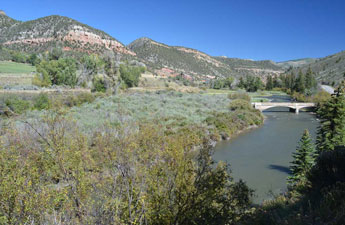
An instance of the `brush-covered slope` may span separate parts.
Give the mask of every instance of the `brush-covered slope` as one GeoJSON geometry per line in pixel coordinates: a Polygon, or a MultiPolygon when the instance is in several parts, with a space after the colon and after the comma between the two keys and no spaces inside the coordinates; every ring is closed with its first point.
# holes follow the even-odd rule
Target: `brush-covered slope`
{"type": "Polygon", "coordinates": [[[314,62],[303,66],[299,68],[295,68],[294,71],[296,74],[300,68],[303,72],[306,72],[310,66],[311,69],[316,75],[317,80],[325,82],[330,84],[334,82],[336,84],[342,81],[345,77],[345,51],[342,51],[342,52],[322,58],[318,59],[314,62]]]}
{"type": "Polygon", "coordinates": [[[291,60],[275,63],[279,66],[284,67],[282,68],[287,69],[291,67],[300,67],[305,66],[316,61],[318,59],[312,58],[304,58],[302,59],[291,60]]]}
{"type": "Polygon", "coordinates": [[[231,75],[234,73],[228,66],[222,63],[208,55],[200,51],[184,47],[170,46],[154,41],[148,38],[140,38],[128,45],[129,49],[135,52],[139,58],[143,60],[149,67],[154,70],[159,71],[163,69],[162,73],[164,73],[164,70],[171,71],[171,73],[183,73],[187,75],[196,76],[201,76],[199,77],[208,76],[223,77],[231,75]]]}
{"type": "Polygon", "coordinates": [[[7,48],[29,52],[40,52],[48,50],[55,47],[60,47],[67,51],[78,51],[92,53],[97,53],[107,51],[112,51],[129,55],[136,55],[132,51],[128,50],[123,44],[104,32],[67,17],[53,15],[25,22],[16,21],[4,14],[0,14],[0,43],[7,48]]]}
{"type": "Polygon", "coordinates": [[[241,76],[251,75],[258,76],[277,75],[284,72],[284,71],[281,66],[277,65],[275,62],[268,60],[264,60],[258,61],[242,59],[235,58],[221,57],[214,57],[214,58],[230,67],[234,71],[241,76]]]}
{"type": "Polygon", "coordinates": [[[131,43],[128,48],[135,52],[139,58],[143,60],[145,64],[152,68],[156,73],[166,74],[183,73],[191,76],[194,78],[201,78],[226,77],[230,76],[239,77],[247,75],[264,76],[271,74],[278,74],[284,71],[280,67],[269,61],[256,61],[237,59],[233,59],[222,57],[213,57],[194,49],[176,46],[170,46],[152,40],[148,38],[140,38],[131,43]]]}

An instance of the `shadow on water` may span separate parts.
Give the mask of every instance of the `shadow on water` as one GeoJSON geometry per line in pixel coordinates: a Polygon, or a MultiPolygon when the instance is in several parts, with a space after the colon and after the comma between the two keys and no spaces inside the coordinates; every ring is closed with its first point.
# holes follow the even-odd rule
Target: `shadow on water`
{"type": "Polygon", "coordinates": [[[273,170],[277,170],[284,173],[289,174],[291,174],[291,172],[289,168],[290,167],[278,165],[272,165],[272,164],[268,166],[268,168],[273,170]]]}

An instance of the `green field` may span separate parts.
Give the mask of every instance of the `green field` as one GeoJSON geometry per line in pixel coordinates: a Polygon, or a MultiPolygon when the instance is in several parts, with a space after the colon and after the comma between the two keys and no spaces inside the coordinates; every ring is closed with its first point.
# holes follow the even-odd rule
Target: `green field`
{"type": "Polygon", "coordinates": [[[14,74],[24,74],[34,72],[36,71],[35,67],[28,64],[11,62],[7,61],[0,61],[0,75],[1,73],[14,74]]]}

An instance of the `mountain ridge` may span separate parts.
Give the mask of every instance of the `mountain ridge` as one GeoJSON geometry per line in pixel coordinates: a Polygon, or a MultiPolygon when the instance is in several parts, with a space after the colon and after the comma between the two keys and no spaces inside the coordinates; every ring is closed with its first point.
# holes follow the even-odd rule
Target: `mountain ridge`
{"type": "Polygon", "coordinates": [[[341,66],[345,57],[343,51],[334,55],[340,54],[339,59],[331,60],[327,57],[318,59],[310,58],[297,59],[280,62],[275,62],[271,60],[255,60],[226,57],[222,56],[212,56],[199,50],[183,46],[174,46],[159,42],[147,37],[142,37],[135,40],[126,46],[118,40],[105,32],[68,17],[57,15],[53,15],[27,21],[19,21],[7,16],[3,10],[0,10],[0,44],[9,49],[33,53],[31,52],[39,53],[47,51],[57,47],[67,51],[74,51],[88,53],[105,54],[110,51],[121,54],[126,56],[125,59],[135,59],[147,65],[148,69],[154,73],[169,76],[175,76],[179,74],[184,74],[192,79],[203,80],[219,78],[223,78],[231,76],[237,78],[250,75],[254,76],[258,76],[263,78],[268,75],[274,76],[283,73],[291,67],[293,71],[297,71],[299,68],[303,71],[310,67],[314,70],[319,80],[327,80],[328,75],[334,80],[340,79],[345,69],[341,66]],[[322,64],[321,70],[317,63],[322,64]]]}
{"type": "Polygon", "coordinates": [[[38,52],[49,49],[53,46],[59,46],[68,51],[83,51],[91,53],[102,52],[109,50],[120,53],[134,56],[135,54],[126,48],[122,43],[103,31],[97,29],[65,16],[53,15],[23,22],[17,21],[5,15],[0,15],[0,29],[0,43],[5,47],[16,50],[20,49],[29,52],[38,52]]]}

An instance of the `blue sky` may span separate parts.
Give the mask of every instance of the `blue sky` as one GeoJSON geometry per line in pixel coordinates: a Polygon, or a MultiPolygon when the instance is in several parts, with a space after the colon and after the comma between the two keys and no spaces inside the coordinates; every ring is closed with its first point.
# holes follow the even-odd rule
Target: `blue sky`
{"type": "Polygon", "coordinates": [[[4,10],[10,17],[24,21],[55,14],[67,16],[94,27],[103,30],[125,44],[143,36],[149,37],[157,41],[172,45],[184,46],[194,48],[215,56],[225,55],[224,56],[258,60],[265,59],[271,59],[277,61],[308,57],[323,57],[345,49],[345,0],[204,0],[131,0],[124,1],[112,0],[99,0],[95,1],[87,0],[10,0],[3,0],[0,5],[0,9],[4,10]]]}

